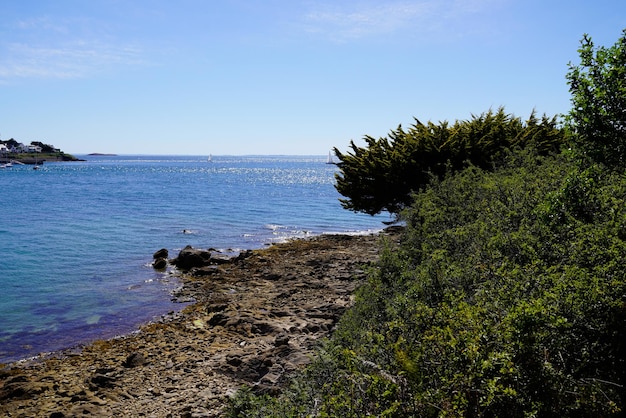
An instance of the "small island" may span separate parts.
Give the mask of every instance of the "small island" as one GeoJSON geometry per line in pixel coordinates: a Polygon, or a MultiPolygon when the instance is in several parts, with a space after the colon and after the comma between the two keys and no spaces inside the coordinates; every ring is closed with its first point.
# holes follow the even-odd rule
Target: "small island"
{"type": "Polygon", "coordinates": [[[37,141],[33,141],[28,145],[23,144],[12,138],[6,141],[0,141],[0,164],[7,164],[15,162],[23,164],[31,164],[35,165],[42,164],[46,161],[84,161],[70,154],[64,152],[54,146],[37,141]]]}

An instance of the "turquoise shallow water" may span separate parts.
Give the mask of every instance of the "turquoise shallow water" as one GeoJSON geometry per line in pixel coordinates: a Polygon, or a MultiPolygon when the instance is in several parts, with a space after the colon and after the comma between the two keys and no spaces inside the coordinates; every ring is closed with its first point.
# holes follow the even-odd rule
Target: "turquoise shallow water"
{"type": "Polygon", "coordinates": [[[283,239],[326,233],[359,233],[381,229],[388,216],[372,217],[343,210],[333,185],[336,166],[325,164],[326,157],[292,157],[270,156],[246,157],[215,157],[208,163],[207,157],[155,156],[94,157],[81,155],[87,161],[67,163],[45,163],[39,171],[29,166],[17,166],[0,170],[2,209],[0,222],[0,363],[66,348],[98,338],[106,338],[134,330],[138,325],[181,307],[171,301],[170,292],[178,285],[171,277],[154,271],[150,266],[152,254],[160,248],[168,248],[172,257],[186,245],[235,251],[258,248],[283,239]]]}

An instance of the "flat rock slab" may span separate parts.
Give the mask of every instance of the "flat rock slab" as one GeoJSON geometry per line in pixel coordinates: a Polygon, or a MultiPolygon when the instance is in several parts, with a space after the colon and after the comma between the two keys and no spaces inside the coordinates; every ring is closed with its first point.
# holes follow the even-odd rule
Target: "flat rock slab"
{"type": "Polygon", "coordinates": [[[277,393],[290,376],[308,363],[318,340],[330,334],[343,313],[352,303],[353,292],[364,279],[366,266],[377,261],[380,235],[387,235],[392,242],[397,240],[399,232],[393,229],[380,234],[363,236],[327,235],[275,245],[261,250],[249,251],[214,268],[211,274],[185,275],[178,297],[191,298],[197,302],[164,321],[145,325],[138,333],[118,339],[97,341],[78,352],[66,352],[28,362],[18,362],[0,369],[0,416],[14,417],[129,416],[219,416],[227,398],[245,383],[261,393],[277,393]]]}

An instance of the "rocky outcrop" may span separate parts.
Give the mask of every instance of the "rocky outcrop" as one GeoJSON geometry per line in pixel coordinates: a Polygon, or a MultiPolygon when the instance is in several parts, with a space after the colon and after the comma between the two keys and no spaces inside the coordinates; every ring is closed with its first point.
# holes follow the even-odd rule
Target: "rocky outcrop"
{"type": "Polygon", "coordinates": [[[211,252],[206,250],[196,249],[190,246],[187,246],[179,252],[178,256],[171,261],[175,266],[182,270],[189,270],[193,268],[200,267],[204,266],[208,264],[211,258],[211,252]]]}
{"type": "Polygon", "coordinates": [[[169,255],[169,251],[165,248],[162,248],[158,250],[153,254],[153,258],[154,260],[161,259],[167,259],[169,255]]]}
{"type": "MultiPolygon", "coordinates": [[[[332,332],[343,312],[351,305],[353,292],[365,276],[365,267],[378,258],[378,236],[324,236],[277,245],[261,250],[244,252],[237,257],[215,264],[205,256],[199,255],[205,264],[192,268],[183,278],[184,284],[177,297],[195,299],[196,303],[155,323],[145,325],[139,333],[113,340],[95,342],[79,351],[66,352],[31,362],[13,364],[0,371],[0,416],[22,417],[39,416],[45,417],[94,416],[165,416],[206,417],[218,416],[226,401],[241,385],[250,385],[257,393],[277,393],[289,378],[309,362],[318,341],[332,332]],[[209,278],[203,272],[210,268],[212,272],[209,278]]],[[[199,254],[189,247],[180,252],[199,254]]]]}
{"type": "Polygon", "coordinates": [[[152,265],[154,269],[159,270],[164,270],[167,268],[168,264],[168,260],[169,253],[167,249],[163,248],[161,249],[156,251],[153,255],[153,261],[152,265]]]}

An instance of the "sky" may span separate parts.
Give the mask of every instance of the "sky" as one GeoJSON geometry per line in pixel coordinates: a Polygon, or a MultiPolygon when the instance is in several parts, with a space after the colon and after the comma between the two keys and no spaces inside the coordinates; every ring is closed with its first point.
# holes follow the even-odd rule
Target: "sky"
{"type": "Polygon", "coordinates": [[[5,0],[0,3],[0,140],[40,141],[76,155],[89,153],[199,155],[326,155],[333,146],[347,152],[351,139],[360,146],[364,136],[383,137],[400,125],[406,128],[415,122],[468,120],[474,115],[504,107],[507,112],[524,119],[533,111],[551,116],[567,113],[571,106],[566,77],[569,63],[577,64],[580,39],[587,32],[597,46],[613,46],[626,26],[626,2],[622,0],[344,0],[5,0]]]}

